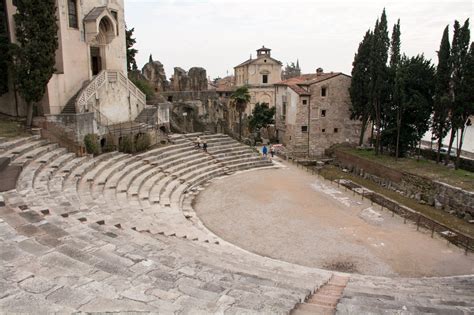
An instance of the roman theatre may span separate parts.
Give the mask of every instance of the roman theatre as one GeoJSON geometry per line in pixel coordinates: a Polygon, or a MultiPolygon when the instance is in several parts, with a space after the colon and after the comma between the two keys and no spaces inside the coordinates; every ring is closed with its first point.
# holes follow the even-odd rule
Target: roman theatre
{"type": "Polygon", "coordinates": [[[255,150],[223,134],[195,134],[169,134],[170,144],[132,155],[114,151],[95,156],[78,156],[55,144],[37,136],[1,140],[0,157],[9,160],[12,167],[20,172],[13,188],[0,194],[0,312],[33,314],[89,312],[191,314],[466,314],[474,312],[474,256],[439,235],[373,203],[362,195],[279,158],[264,160],[255,150]],[[208,153],[195,147],[194,140],[199,135],[209,143],[208,153]]]}

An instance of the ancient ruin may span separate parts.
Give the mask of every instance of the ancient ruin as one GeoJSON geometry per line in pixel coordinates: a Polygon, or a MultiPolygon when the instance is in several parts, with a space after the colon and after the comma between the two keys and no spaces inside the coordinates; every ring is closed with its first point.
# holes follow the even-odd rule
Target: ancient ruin
{"type": "MultiPolygon", "coordinates": [[[[370,148],[354,145],[368,140],[360,135],[361,121],[351,119],[349,88],[354,81],[348,74],[318,70],[314,73],[302,74],[298,61],[282,71],[282,63],[271,56],[271,49],[261,46],[256,55],[235,67],[233,75],[211,80],[204,67],[192,67],[187,71],[174,64],[174,73],[167,79],[164,64],[150,56],[143,68],[127,71],[124,1],[56,1],[59,43],[54,74],[37,109],[32,129],[17,131],[18,125],[0,115],[0,150],[0,314],[71,314],[75,313],[164,314],[474,314],[474,185],[472,172],[456,171],[425,161],[367,157],[370,148]],[[274,125],[253,125],[261,139],[250,133],[251,112],[257,103],[265,103],[276,110],[274,125]],[[248,85],[250,98],[240,126],[234,91],[248,85]],[[239,140],[239,127],[245,127],[239,140]]],[[[18,118],[26,115],[26,105],[9,80],[7,92],[0,96],[0,113],[18,118]]],[[[7,40],[16,40],[12,22],[18,1],[0,1],[0,24],[8,21],[7,40]]]]}

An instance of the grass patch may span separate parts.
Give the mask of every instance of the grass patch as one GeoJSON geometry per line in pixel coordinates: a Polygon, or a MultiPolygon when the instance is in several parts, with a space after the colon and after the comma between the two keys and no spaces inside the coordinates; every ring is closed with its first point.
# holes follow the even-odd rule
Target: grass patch
{"type": "Polygon", "coordinates": [[[403,205],[423,214],[428,217],[469,236],[474,238],[474,226],[461,219],[443,211],[427,205],[419,203],[415,200],[402,195],[392,190],[382,187],[371,181],[350,173],[346,173],[335,166],[329,165],[320,170],[320,174],[327,179],[331,180],[340,179],[348,179],[375,192],[383,195],[403,205]]]}
{"type": "Polygon", "coordinates": [[[378,155],[377,157],[373,151],[344,148],[343,150],[346,152],[383,165],[383,166],[392,168],[396,170],[402,170],[409,173],[425,177],[437,181],[443,182],[453,186],[459,187],[470,191],[474,191],[474,173],[460,169],[456,170],[447,167],[442,164],[437,164],[433,161],[422,158],[419,161],[414,158],[402,158],[396,159],[393,157],[385,155],[378,155]]]}
{"type": "Polygon", "coordinates": [[[27,132],[24,123],[9,119],[5,117],[0,117],[0,137],[11,138],[30,136],[31,134],[27,132]]]}

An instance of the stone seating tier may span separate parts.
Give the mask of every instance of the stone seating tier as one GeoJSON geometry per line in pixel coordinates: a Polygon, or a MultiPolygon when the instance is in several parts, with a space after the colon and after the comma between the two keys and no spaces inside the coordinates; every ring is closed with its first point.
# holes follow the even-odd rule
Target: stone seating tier
{"type": "MultiPolygon", "coordinates": [[[[254,150],[220,134],[191,134],[170,136],[173,144],[136,155],[111,152],[95,157],[88,156],[79,158],[54,145],[34,137],[0,143],[0,156],[8,156],[23,167],[16,189],[2,194],[5,206],[0,202],[0,310],[8,313],[99,312],[224,313],[228,314],[247,313],[287,314],[294,308],[331,279],[332,272],[295,265],[252,254],[224,241],[207,229],[194,213],[192,202],[209,180],[238,171],[260,167],[273,167],[271,161],[262,159],[254,150]],[[194,148],[193,141],[197,135],[212,144],[208,153],[194,148]]],[[[473,311],[473,277],[401,280],[353,275],[336,307],[339,313],[370,311],[369,305],[377,312],[389,312],[406,308],[406,312],[456,313],[473,311]]]]}

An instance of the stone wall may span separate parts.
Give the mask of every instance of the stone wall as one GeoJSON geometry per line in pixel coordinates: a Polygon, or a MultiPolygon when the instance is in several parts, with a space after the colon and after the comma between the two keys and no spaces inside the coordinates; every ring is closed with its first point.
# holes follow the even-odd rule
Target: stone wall
{"type": "Polygon", "coordinates": [[[208,84],[206,70],[203,68],[197,67],[193,67],[187,72],[183,69],[178,67],[174,67],[174,74],[172,80],[172,89],[175,91],[203,91],[207,90],[208,84]]]}
{"type": "Polygon", "coordinates": [[[170,90],[170,84],[166,77],[165,71],[162,63],[158,61],[154,61],[150,54],[149,62],[142,68],[142,73],[143,77],[147,80],[152,87],[156,93],[162,92],[170,90]]]}
{"type": "Polygon", "coordinates": [[[352,173],[370,180],[384,187],[388,188],[408,197],[416,200],[420,203],[431,205],[438,209],[454,214],[458,217],[468,221],[474,219],[474,192],[472,192],[427,178],[391,168],[367,160],[337,149],[334,151],[336,158],[336,163],[341,167],[350,170],[352,173]]]}

